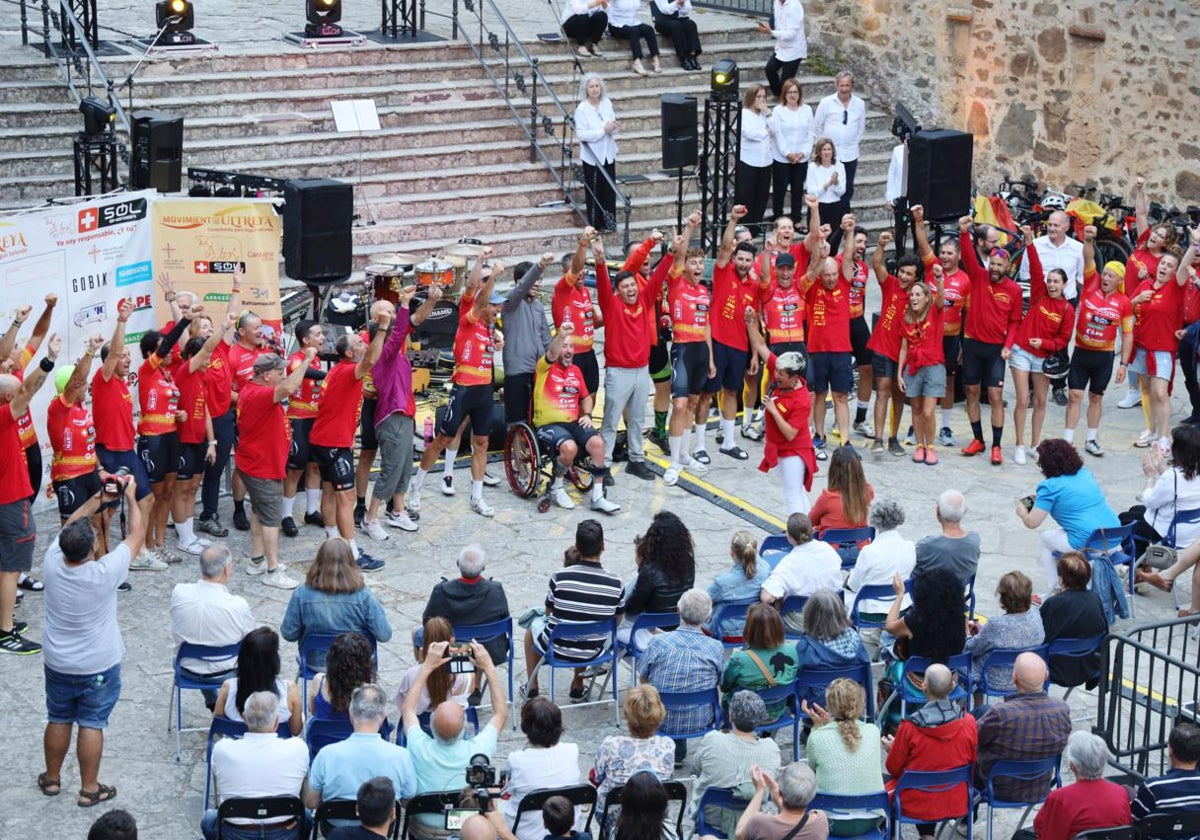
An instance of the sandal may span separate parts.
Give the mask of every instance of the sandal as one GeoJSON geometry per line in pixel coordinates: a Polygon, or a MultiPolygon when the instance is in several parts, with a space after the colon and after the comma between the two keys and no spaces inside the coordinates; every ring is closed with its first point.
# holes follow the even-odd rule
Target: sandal
{"type": "Polygon", "coordinates": [[[61,785],[60,780],[49,778],[47,773],[43,772],[37,777],[37,784],[43,795],[50,797],[59,795],[61,792],[61,785]]]}
{"type": "Polygon", "coordinates": [[[44,582],[31,576],[27,576],[17,584],[19,588],[26,591],[36,592],[40,592],[44,590],[44,582]]]}
{"type": "Polygon", "coordinates": [[[1177,614],[1179,618],[1187,618],[1196,615],[1200,614],[1200,611],[1193,610],[1189,608],[1180,608],[1177,614]]]}
{"type": "Polygon", "coordinates": [[[101,784],[98,784],[98,789],[92,792],[80,790],[78,794],[79,798],[77,805],[82,808],[89,808],[101,803],[115,799],[118,790],[114,787],[101,784]]]}

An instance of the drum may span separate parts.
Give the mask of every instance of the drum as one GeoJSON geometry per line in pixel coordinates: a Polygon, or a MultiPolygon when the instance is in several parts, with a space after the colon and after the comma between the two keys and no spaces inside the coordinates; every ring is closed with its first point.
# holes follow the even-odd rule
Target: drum
{"type": "Polygon", "coordinates": [[[373,300],[386,300],[398,305],[404,270],[393,265],[381,263],[367,265],[364,270],[369,283],[373,287],[373,300]]]}
{"type": "Polygon", "coordinates": [[[436,284],[446,289],[453,288],[455,281],[455,269],[453,264],[443,260],[432,259],[418,264],[414,270],[418,286],[431,286],[436,284]]]}

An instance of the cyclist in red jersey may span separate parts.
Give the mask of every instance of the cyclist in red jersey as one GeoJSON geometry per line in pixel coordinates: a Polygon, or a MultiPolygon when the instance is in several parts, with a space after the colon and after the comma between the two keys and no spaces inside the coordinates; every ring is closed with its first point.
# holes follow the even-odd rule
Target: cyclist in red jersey
{"type": "Polygon", "coordinates": [[[855,224],[854,216],[847,214],[842,219],[842,250],[847,256],[840,269],[836,260],[827,254],[828,241],[823,242],[819,250],[814,253],[804,280],[808,318],[807,347],[809,352],[808,383],[813,392],[812,413],[814,431],[813,440],[817,460],[827,460],[825,431],[826,393],[832,390],[836,422],[840,429],[849,429],[848,396],[853,387],[852,348],[850,333],[849,277],[852,261],[853,237],[848,234],[855,224]]]}
{"type": "MultiPolygon", "coordinates": [[[[263,321],[257,314],[248,311],[242,313],[236,324],[237,338],[228,351],[229,374],[231,378],[231,403],[236,415],[238,396],[241,386],[253,379],[253,363],[259,355],[268,351],[263,340],[263,321]]],[[[232,485],[232,495],[234,508],[233,523],[236,530],[249,531],[250,523],[244,508],[246,491],[238,472],[234,470],[232,485]]],[[[242,427],[235,422],[234,451],[242,427]]]]}
{"type": "Polygon", "coordinates": [[[555,285],[551,305],[551,312],[554,324],[560,324],[569,321],[575,326],[576,364],[584,374],[585,380],[591,393],[596,393],[599,387],[599,366],[594,350],[595,332],[600,324],[600,315],[588,289],[583,282],[588,248],[599,235],[595,228],[586,228],[577,245],[576,251],[568,269],[555,285]]]}
{"type": "MultiPolygon", "coordinates": [[[[852,350],[858,375],[853,431],[872,440],[876,435],[875,427],[868,415],[873,387],[873,352],[868,345],[872,333],[865,316],[865,302],[870,270],[865,260],[868,238],[866,231],[857,227],[853,231],[854,249],[850,297],[852,350]]],[[[836,256],[840,268],[844,262],[841,252],[836,256]]]]}
{"type": "Polygon", "coordinates": [[[901,393],[912,401],[912,414],[916,447],[912,456],[913,462],[936,466],[938,458],[934,444],[936,426],[935,409],[946,387],[944,355],[942,350],[944,277],[941,265],[936,263],[932,267],[935,289],[932,293],[926,283],[915,282],[909,287],[908,300],[900,325],[902,340],[898,362],[898,382],[901,393]]]}
{"type": "MultiPolygon", "coordinates": [[[[60,367],[56,372],[55,383],[57,394],[47,409],[47,432],[52,448],[51,478],[62,522],[100,491],[102,482],[95,450],[96,433],[91,412],[85,402],[92,361],[105,343],[103,336],[97,333],[89,338],[83,355],[77,364],[60,367]]],[[[93,522],[98,537],[104,542],[106,536],[98,511],[93,522]]]]}
{"type": "Polygon", "coordinates": [[[943,333],[942,344],[946,376],[946,390],[941,402],[941,427],[937,440],[938,445],[953,447],[955,443],[950,426],[954,401],[954,384],[961,362],[963,320],[970,296],[970,279],[960,265],[960,246],[956,237],[949,235],[939,243],[936,257],[929,242],[927,230],[923,224],[917,224],[915,229],[918,251],[925,268],[926,284],[936,285],[933,273],[933,264],[940,262],[943,278],[943,333]]]}
{"type": "MultiPolygon", "coordinates": [[[[888,428],[887,451],[898,457],[907,454],[897,438],[904,408],[904,396],[900,386],[899,354],[903,336],[903,324],[906,308],[909,304],[909,292],[921,275],[919,258],[911,253],[898,257],[896,275],[888,273],[884,260],[885,249],[893,240],[893,232],[886,230],[881,233],[872,257],[872,269],[882,293],[880,316],[872,332],[868,347],[873,351],[872,368],[875,391],[874,419],[875,437],[871,451],[878,454],[884,452],[884,429],[888,428]],[[888,414],[889,400],[892,411],[888,414]]],[[[917,225],[921,226],[922,208],[918,204],[909,209],[917,225]]]]}
{"type": "MultiPolygon", "coordinates": [[[[20,308],[16,318],[0,342],[0,373],[11,373],[21,380],[27,367],[37,353],[50,328],[50,323],[57,300],[57,295],[49,294],[45,296],[45,306],[27,343],[22,344],[17,341],[18,332],[33,309],[27,305],[20,308]]],[[[31,413],[27,410],[19,419],[19,431],[26,458],[34,499],[40,490],[43,479],[43,466],[42,455],[31,413]]],[[[22,576],[21,589],[31,589],[27,576],[22,576]]]]}
{"type": "Polygon", "coordinates": [[[320,472],[309,447],[309,435],[317,415],[322,382],[327,374],[318,357],[307,362],[304,350],[311,346],[316,348],[319,357],[325,343],[325,334],[319,323],[309,320],[302,320],[296,326],[297,351],[288,358],[287,372],[291,373],[302,363],[307,366],[300,388],[288,398],[287,415],[291,429],[291,446],[288,457],[288,472],[284,482],[282,532],[287,537],[297,537],[299,529],[293,515],[296,497],[303,476],[307,507],[309,494],[313,495],[317,504],[312,507],[313,512],[319,511],[321,487],[320,472]]]}

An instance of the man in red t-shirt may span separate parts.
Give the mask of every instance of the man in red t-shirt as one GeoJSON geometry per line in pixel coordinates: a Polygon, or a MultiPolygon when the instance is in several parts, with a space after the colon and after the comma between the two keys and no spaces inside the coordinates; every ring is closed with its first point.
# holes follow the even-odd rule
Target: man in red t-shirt
{"type": "MultiPolygon", "coordinates": [[[[853,233],[854,246],[852,270],[850,274],[850,286],[851,344],[858,375],[853,431],[871,439],[876,436],[875,427],[867,415],[870,408],[870,401],[873,390],[873,352],[868,346],[871,336],[871,329],[865,317],[865,304],[871,270],[865,260],[868,239],[866,231],[856,226],[853,233]]],[[[839,252],[836,259],[845,276],[845,261],[839,252]]]]}
{"type": "Polygon", "coordinates": [[[31,569],[36,537],[36,529],[30,506],[33,493],[18,429],[18,420],[28,408],[30,401],[52,370],[61,348],[61,339],[52,335],[47,346],[47,355],[23,381],[10,374],[0,374],[0,474],[6,478],[0,485],[0,651],[21,655],[37,654],[42,646],[24,638],[25,622],[15,623],[13,618],[19,575],[31,569]]]}
{"type": "MultiPolygon", "coordinates": [[[[251,508],[250,523],[252,550],[246,571],[251,575],[262,575],[264,585],[287,590],[296,588],[300,582],[286,574],[286,566],[279,562],[279,531],[282,518],[282,496],[287,457],[290,446],[290,429],[282,402],[300,385],[306,367],[300,366],[285,377],[286,361],[276,353],[263,353],[251,365],[251,378],[240,386],[237,410],[238,427],[248,431],[240,439],[235,468],[249,496],[251,508]]],[[[311,346],[305,352],[310,361],[317,352],[311,346]]]]}
{"type": "MultiPolygon", "coordinates": [[[[909,291],[920,275],[920,261],[916,254],[905,254],[898,259],[896,276],[887,272],[883,254],[893,238],[892,232],[886,230],[881,233],[872,258],[872,269],[882,292],[880,316],[872,332],[868,345],[873,353],[872,365],[875,391],[874,421],[875,439],[871,451],[878,454],[884,452],[884,429],[888,430],[887,451],[898,458],[907,454],[897,438],[906,399],[900,388],[899,354],[903,338],[903,322],[909,291]],[[888,414],[889,401],[893,410],[888,414]]],[[[922,208],[917,204],[911,210],[918,226],[922,208]]]]}
{"type": "Polygon", "coordinates": [[[848,393],[853,389],[852,347],[850,332],[850,280],[853,239],[849,234],[855,223],[854,217],[848,213],[842,219],[842,251],[845,256],[841,268],[832,256],[820,256],[827,245],[815,252],[803,282],[806,292],[806,310],[808,314],[807,346],[809,351],[808,384],[813,393],[812,412],[814,431],[813,442],[818,460],[827,460],[825,428],[825,394],[833,391],[835,418],[839,429],[849,429],[848,393]]]}
{"type": "Polygon", "coordinates": [[[600,325],[597,309],[583,280],[588,246],[599,234],[591,227],[585,229],[568,269],[555,285],[551,306],[551,312],[554,324],[561,324],[569,321],[575,325],[575,362],[584,375],[585,381],[591,393],[596,393],[599,387],[599,368],[594,349],[595,331],[600,325]]]}
{"type": "MultiPolygon", "coordinates": [[[[261,318],[252,312],[243,312],[236,323],[237,339],[230,347],[228,353],[228,364],[231,381],[231,393],[232,405],[235,413],[241,387],[253,377],[253,366],[257,357],[266,350],[262,337],[263,324],[261,318]]],[[[246,489],[241,483],[239,471],[235,469],[233,474],[232,491],[234,509],[233,524],[236,530],[245,531],[251,527],[244,508],[246,489]]],[[[235,451],[243,426],[237,424],[235,430],[235,451]]]]}
{"type": "Polygon", "coordinates": [[[936,257],[928,239],[928,234],[924,224],[918,223],[915,228],[918,251],[925,268],[925,282],[932,286],[936,285],[933,270],[934,263],[940,261],[943,281],[942,346],[946,372],[946,392],[941,401],[941,426],[937,441],[939,445],[951,447],[955,445],[950,425],[954,400],[954,381],[960,367],[963,323],[970,296],[970,279],[960,266],[960,245],[955,237],[949,236],[940,242],[936,257]]]}
{"type": "MultiPolygon", "coordinates": [[[[322,515],[328,537],[340,536],[348,542],[362,571],[378,571],[385,563],[359,550],[355,538],[354,510],[355,502],[355,464],[353,449],[363,395],[364,379],[379,358],[392,320],[391,310],[382,310],[375,315],[376,332],[368,346],[358,334],[341,335],[335,342],[335,351],[339,360],[325,378],[316,417],[309,435],[311,453],[320,470],[322,482],[322,515]]],[[[312,361],[307,351],[316,349],[311,346],[304,353],[312,361]]]]}
{"type": "Polygon", "coordinates": [[[302,475],[304,479],[306,501],[314,513],[318,510],[321,487],[319,468],[310,453],[309,436],[317,415],[322,383],[326,375],[319,360],[305,361],[304,350],[311,346],[315,347],[319,355],[325,344],[325,334],[319,323],[309,320],[301,320],[294,329],[299,349],[288,358],[288,373],[303,363],[308,365],[300,388],[289,397],[287,411],[292,437],[288,460],[288,471],[284,486],[282,532],[289,537],[297,537],[299,529],[293,517],[293,510],[302,475]],[[310,493],[317,505],[313,506],[309,500],[310,493]]]}

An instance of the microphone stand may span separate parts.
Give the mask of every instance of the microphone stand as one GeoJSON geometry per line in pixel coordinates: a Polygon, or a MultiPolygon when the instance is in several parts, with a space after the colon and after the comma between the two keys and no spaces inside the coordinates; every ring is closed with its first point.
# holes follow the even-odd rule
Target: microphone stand
{"type": "MultiPolygon", "coordinates": [[[[142,55],[120,86],[128,88],[129,104],[129,110],[132,111],[133,83],[134,78],[148,57],[151,50],[155,47],[168,27],[179,23],[183,16],[173,15],[167,17],[163,25],[148,45],[142,55]]],[[[108,87],[112,88],[114,82],[110,81],[108,87]]]]}

